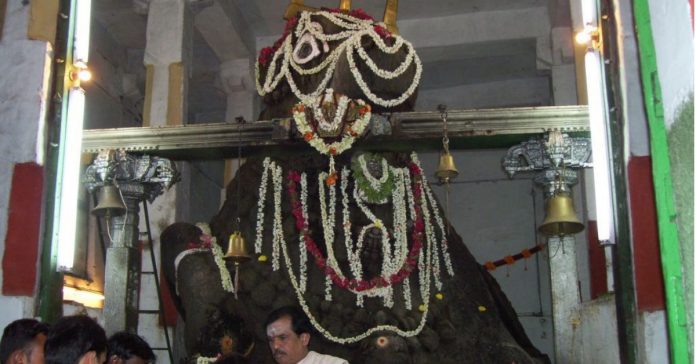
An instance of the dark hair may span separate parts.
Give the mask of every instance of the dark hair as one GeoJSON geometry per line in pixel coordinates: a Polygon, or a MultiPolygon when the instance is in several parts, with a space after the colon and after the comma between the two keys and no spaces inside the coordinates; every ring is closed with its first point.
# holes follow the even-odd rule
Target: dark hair
{"type": "Polygon", "coordinates": [[[213,364],[244,364],[248,363],[248,359],[241,355],[236,353],[231,354],[223,356],[217,359],[213,364]]]}
{"type": "Polygon", "coordinates": [[[292,329],[298,336],[303,333],[308,333],[311,335],[313,328],[306,314],[298,306],[283,306],[271,312],[266,319],[264,323],[264,329],[274,322],[284,317],[291,317],[292,329]]]}
{"type": "Polygon", "coordinates": [[[29,350],[30,345],[38,334],[48,334],[48,325],[40,322],[34,319],[20,319],[14,321],[5,327],[0,344],[0,363],[5,364],[12,353],[18,350],[24,350],[25,352],[29,350]]]}
{"type": "Polygon", "coordinates": [[[45,346],[45,364],[77,364],[81,357],[88,352],[93,351],[98,355],[106,351],[107,345],[106,335],[104,329],[93,319],[87,316],[81,315],[63,317],[58,320],[49,331],[45,346]]]}
{"type": "Polygon", "coordinates": [[[141,337],[135,334],[123,331],[116,333],[109,338],[107,344],[107,361],[114,355],[124,360],[127,360],[134,356],[138,356],[147,362],[156,360],[156,358],[149,344],[141,337]]]}

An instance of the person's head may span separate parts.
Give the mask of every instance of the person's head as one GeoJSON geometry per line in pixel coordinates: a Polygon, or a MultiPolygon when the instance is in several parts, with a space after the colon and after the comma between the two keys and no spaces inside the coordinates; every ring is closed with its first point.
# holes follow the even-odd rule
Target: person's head
{"type": "Polygon", "coordinates": [[[244,364],[248,363],[248,360],[243,356],[239,354],[234,353],[232,354],[223,356],[217,359],[213,364],[244,364]]]}
{"type": "Polygon", "coordinates": [[[107,364],[146,364],[155,361],[155,356],[149,344],[142,338],[138,335],[126,332],[118,332],[110,337],[107,344],[108,349],[107,354],[107,364]]]}
{"type": "Polygon", "coordinates": [[[49,326],[34,319],[19,319],[9,324],[4,330],[2,338],[0,341],[0,364],[44,364],[44,345],[48,331],[49,326]]]}
{"type": "Polygon", "coordinates": [[[275,310],[269,314],[264,325],[267,337],[272,354],[277,363],[282,364],[294,364],[303,359],[308,354],[308,345],[310,340],[312,328],[308,318],[300,308],[293,306],[286,306],[275,310]]]}
{"type": "Polygon", "coordinates": [[[62,317],[51,328],[48,335],[45,346],[45,364],[103,364],[106,360],[107,339],[104,329],[93,319],[87,316],[81,315],[62,317]]]}

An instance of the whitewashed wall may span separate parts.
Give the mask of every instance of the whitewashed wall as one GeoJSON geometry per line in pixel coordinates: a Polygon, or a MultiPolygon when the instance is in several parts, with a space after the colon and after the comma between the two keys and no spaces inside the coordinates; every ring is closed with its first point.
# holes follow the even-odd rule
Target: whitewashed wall
{"type": "MultiPolygon", "coordinates": [[[[0,78],[0,172],[0,237],[0,262],[4,251],[7,229],[8,207],[14,164],[19,163],[32,162],[43,165],[45,156],[45,116],[50,85],[50,69],[52,61],[52,47],[48,42],[29,40],[27,36],[29,13],[29,3],[19,0],[8,0],[0,48],[0,68],[3,72],[0,78]]],[[[16,319],[33,316],[33,297],[16,297],[0,296],[0,305],[2,309],[0,317],[0,328],[16,319]]],[[[0,273],[0,286],[3,278],[0,273]]]]}

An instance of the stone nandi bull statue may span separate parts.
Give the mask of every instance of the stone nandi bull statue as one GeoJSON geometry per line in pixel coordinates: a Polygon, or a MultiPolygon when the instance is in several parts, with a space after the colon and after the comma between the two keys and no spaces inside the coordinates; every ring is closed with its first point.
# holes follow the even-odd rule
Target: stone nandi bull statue
{"type": "Polygon", "coordinates": [[[161,234],[163,267],[180,312],[186,323],[185,339],[188,356],[244,355],[251,363],[273,363],[261,323],[272,309],[289,304],[302,306],[317,330],[309,346],[314,350],[342,357],[353,363],[543,363],[549,360],[531,345],[507,299],[489,273],[476,262],[458,235],[442,216],[438,201],[434,198],[414,153],[352,153],[348,149],[361,133],[371,110],[412,110],[422,66],[410,44],[358,11],[325,10],[311,13],[303,12],[289,20],[286,32],[274,46],[261,52],[257,77],[259,90],[267,106],[260,118],[288,117],[292,109],[300,134],[328,159],[313,151],[262,158],[249,158],[227,187],[226,202],[210,223],[210,233],[189,223],[175,223],[161,234]],[[238,229],[254,249],[251,261],[240,265],[238,273],[221,258],[231,234],[238,229]]]}

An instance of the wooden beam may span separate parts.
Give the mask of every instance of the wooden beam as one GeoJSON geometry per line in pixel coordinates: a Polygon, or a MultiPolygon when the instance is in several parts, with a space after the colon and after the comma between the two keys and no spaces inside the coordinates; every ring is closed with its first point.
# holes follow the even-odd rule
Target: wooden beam
{"type": "MultiPolygon", "coordinates": [[[[236,147],[242,144],[245,156],[262,152],[269,153],[306,152],[307,145],[301,138],[293,133],[291,118],[242,124],[230,123],[195,124],[177,126],[85,130],[83,134],[83,152],[95,153],[102,149],[124,149],[130,151],[156,154],[163,157],[180,160],[207,159],[220,159],[236,157],[236,147]]],[[[587,106],[562,106],[558,107],[544,107],[468,110],[453,110],[448,112],[448,133],[452,148],[502,148],[511,146],[531,136],[554,130],[576,134],[589,133],[587,106]]],[[[375,148],[385,150],[417,150],[438,149],[442,137],[443,123],[439,112],[410,112],[384,115],[391,130],[380,135],[370,131],[356,148],[375,148]]]]}

